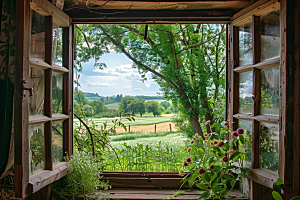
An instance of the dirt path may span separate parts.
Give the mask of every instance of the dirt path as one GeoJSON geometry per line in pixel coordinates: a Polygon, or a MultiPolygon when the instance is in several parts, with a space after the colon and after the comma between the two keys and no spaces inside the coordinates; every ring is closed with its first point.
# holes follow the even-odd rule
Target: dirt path
{"type": "MultiPolygon", "coordinates": [[[[165,132],[170,131],[170,123],[171,125],[172,131],[176,131],[175,126],[175,124],[171,122],[166,122],[164,123],[156,124],[156,132],[165,132]]],[[[131,127],[130,130],[132,132],[154,132],[155,128],[155,127],[154,123],[153,125],[149,125],[139,126],[131,127]]],[[[122,133],[126,131],[122,128],[116,128],[117,133],[122,133]]],[[[127,127],[127,132],[128,130],[128,125],[127,127]]]]}

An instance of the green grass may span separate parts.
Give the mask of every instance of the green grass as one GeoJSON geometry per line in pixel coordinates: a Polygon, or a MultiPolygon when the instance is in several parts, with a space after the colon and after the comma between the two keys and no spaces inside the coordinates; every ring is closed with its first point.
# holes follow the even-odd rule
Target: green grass
{"type": "Polygon", "coordinates": [[[114,109],[118,110],[118,102],[114,103],[113,103],[105,105],[108,109],[114,109]]]}
{"type": "MultiPolygon", "coordinates": [[[[157,124],[171,121],[171,118],[168,116],[159,116],[155,117],[151,116],[144,116],[142,117],[133,117],[135,118],[135,122],[131,122],[125,119],[122,121],[126,126],[131,125],[131,127],[136,126],[140,126],[157,124]]],[[[103,123],[107,122],[107,127],[109,128],[113,126],[112,120],[117,119],[115,118],[93,118],[93,119],[96,124],[100,128],[103,123]]],[[[79,120],[75,119],[74,118],[75,127],[79,122],[79,120]]]]}
{"type": "Polygon", "coordinates": [[[120,135],[118,134],[115,136],[111,136],[110,139],[111,137],[110,141],[112,141],[110,142],[117,141],[134,140],[139,138],[143,138],[158,137],[166,136],[167,135],[172,134],[171,132],[167,132],[151,133],[128,133],[127,131],[127,134],[120,135]]]}

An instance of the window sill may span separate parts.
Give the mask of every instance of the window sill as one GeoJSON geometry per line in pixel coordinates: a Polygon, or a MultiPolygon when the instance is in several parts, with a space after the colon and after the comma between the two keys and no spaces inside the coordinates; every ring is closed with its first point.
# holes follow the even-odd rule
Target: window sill
{"type": "Polygon", "coordinates": [[[53,171],[47,170],[40,172],[29,177],[29,181],[27,191],[27,195],[33,194],[34,193],[38,191],[44,187],[60,179],[66,175],[69,168],[67,162],[63,162],[55,165],[54,164],[53,171]]]}
{"type": "Polygon", "coordinates": [[[267,170],[258,168],[254,169],[251,169],[250,167],[250,172],[246,174],[246,178],[247,178],[260,184],[270,188],[273,188],[273,184],[276,182],[279,177],[275,172],[271,172],[267,170]]]}

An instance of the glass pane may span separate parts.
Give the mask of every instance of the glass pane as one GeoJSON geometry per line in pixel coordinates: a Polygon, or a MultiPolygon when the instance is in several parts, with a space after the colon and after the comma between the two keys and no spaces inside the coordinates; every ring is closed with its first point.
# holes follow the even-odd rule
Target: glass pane
{"type": "Polygon", "coordinates": [[[261,40],[261,61],[264,60],[271,58],[276,57],[280,55],[280,26],[279,13],[279,9],[277,10],[272,12],[260,18],[260,22],[261,40]]]}
{"type": "Polygon", "coordinates": [[[30,175],[34,174],[45,169],[45,157],[44,146],[44,124],[38,124],[36,125],[31,125],[30,124],[28,133],[29,133],[30,146],[29,157],[29,165],[30,175]]]}
{"type": "Polygon", "coordinates": [[[260,143],[259,150],[260,164],[260,168],[263,168],[272,171],[277,172],[278,170],[279,144],[279,126],[276,124],[261,123],[259,128],[260,134],[260,143]]]}
{"type": "Polygon", "coordinates": [[[252,107],[253,101],[252,103],[253,89],[253,75],[252,71],[248,72],[244,72],[239,74],[239,113],[252,113],[252,107]]]}
{"type": "Polygon", "coordinates": [[[62,66],[62,28],[58,25],[54,23],[53,26],[53,56],[52,60],[53,64],[57,65],[62,66]]]}
{"type": "Polygon", "coordinates": [[[29,114],[30,116],[39,115],[43,115],[44,108],[45,90],[45,75],[44,70],[32,67],[30,67],[30,88],[33,88],[33,95],[29,97],[29,114]]]}
{"type": "Polygon", "coordinates": [[[31,37],[31,48],[30,57],[33,58],[39,59],[44,61],[45,59],[45,17],[41,15],[34,11],[32,11],[32,18],[31,37]]]}
{"type": "Polygon", "coordinates": [[[250,164],[252,163],[252,121],[244,120],[239,120],[238,123],[238,127],[244,129],[244,135],[243,135],[245,140],[244,144],[240,143],[239,146],[241,151],[242,150],[245,154],[245,163],[250,164]]]}
{"type": "Polygon", "coordinates": [[[275,67],[275,68],[262,69],[261,72],[261,108],[260,113],[263,114],[279,115],[279,67],[275,67]]]}
{"type": "Polygon", "coordinates": [[[53,163],[54,165],[58,163],[63,161],[63,121],[58,121],[60,122],[52,122],[52,148],[53,154],[52,152],[53,158],[53,163]]]}
{"type": "Polygon", "coordinates": [[[253,49],[252,42],[252,22],[249,23],[244,25],[240,27],[239,28],[239,65],[253,64],[253,56],[252,47],[253,49]]]}
{"type": "Polygon", "coordinates": [[[63,104],[62,100],[63,94],[63,74],[53,72],[52,75],[52,114],[62,114],[62,108],[63,104]]]}

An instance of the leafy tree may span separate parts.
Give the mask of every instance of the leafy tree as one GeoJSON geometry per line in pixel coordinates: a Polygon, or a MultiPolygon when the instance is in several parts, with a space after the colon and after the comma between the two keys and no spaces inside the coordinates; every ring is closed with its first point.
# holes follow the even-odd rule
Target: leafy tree
{"type": "Polygon", "coordinates": [[[142,118],[142,115],[146,112],[146,108],[145,101],[144,99],[137,99],[136,98],[135,103],[136,112],[138,112],[142,118]]]}
{"type": "Polygon", "coordinates": [[[132,116],[134,116],[134,105],[131,104],[136,100],[132,97],[126,97],[124,98],[123,98],[119,104],[119,108],[120,112],[122,110],[124,110],[125,113],[133,113],[132,116]]]}
{"type": "Polygon", "coordinates": [[[166,109],[168,109],[170,106],[171,105],[170,102],[166,101],[164,101],[159,104],[162,106],[166,109]]]}
{"type": "Polygon", "coordinates": [[[156,101],[148,101],[147,103],[146,101],[147,107],[148,112],[152,112],[154,116],[158,116],[161,115],[162,111],[163,111],[163,107],[156,101]]]}
{"type": "Polygon", "coordinates": [[[93,116],[94,116],[101,113],[102,112],[107,112],[108,110],[109,109],[105,106],[103,105],[105,104],[100,101],[90,101],[89,100],[88,105],[92,106],[93,112],[93,116]]]}
{"type": "Polygon", "coordinates": [[[88,101],[83,92],[79,90],[74,90],[74,94],[73,101],[76,101],[77,103],[81,103],[82,105],[86,105],[87,101],[88,101]]]}

